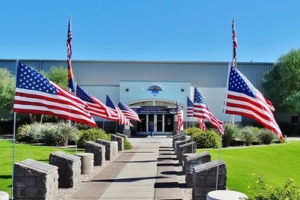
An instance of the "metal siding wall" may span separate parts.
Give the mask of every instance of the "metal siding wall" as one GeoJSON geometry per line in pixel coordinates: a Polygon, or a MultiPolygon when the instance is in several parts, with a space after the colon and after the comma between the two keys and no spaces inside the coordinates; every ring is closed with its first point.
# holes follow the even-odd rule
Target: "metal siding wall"
{"type": "MultiPolygon", "coordinates": [[[[222,87],[226,86],[228,65],[227,63],[214,63],[206,62],[208,63],[194,62],[134,62],[126,61],[122,62],[98,61],[72,61],[73,70],[77,82],[84,85],[119,85],[119,82],[123,80],[139,81],[143,80],[148,81],[188,81],[203,87],[222,87]]],[[[269,63],[262,64],[248,63],[239,64],[238,68],[256,87],[260,87],[262,76],[265,72],[271,69],[272,65],[269,63]]],[[[48,71],[53,66],[67,68],[67,61],[43,60],[22,60],[20,61],[38,70],[42,69],[48,71]]],[[[13,73],[15,70],[15,60],[9,61],[0,61],[0,66],[9,68],[13,73]]]]}
{"type": "Polygon", "coordinates": [[[81,63],[76,69],[73,63],[73,69],[77,82],[83,85],[119,85],[120,81],[173,81],[188,81],[195,85],[206,87],[226,87],[228,64],[218,63],[178,63],[136,62],[90,62],[86,63],[81,63]]]}
{"type": "MultiPolygon", "coordinates": [[[[118,61],[80,61],[74,60],[72,62],[73,72],[77,83],[81,85],[119,85],[120,81],[178,81],[191,82],[191,84],[201,87],[226,87],[227,83],[228,67],[228,63],[224,62],[158,62],[118,61]]],[[[262,91],[261,82],[264,73],[268,71],[272,68],[273,64],[269,63],[238,63],[238,68],[252,83],[256,88],[262,91]]],[[[41,69],[47,71],[53,66],[67,68],[67,61],[61,60],[20,60],[21,62],[38,70],[41,69]]],[[[15,60],[0,60],[0,67],[7,67],[15,75],[16,62],[15,60]]]]}

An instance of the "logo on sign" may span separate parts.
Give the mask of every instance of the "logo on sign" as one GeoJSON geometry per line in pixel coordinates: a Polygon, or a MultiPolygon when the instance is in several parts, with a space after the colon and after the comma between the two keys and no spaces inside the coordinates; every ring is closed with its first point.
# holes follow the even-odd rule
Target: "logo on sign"
{"type": "Polygon", "coordinates": [[[161,87],[157,85],[153,85],[149,87],[148,90],[149,92],[155,96],[156,96],[161,92],[163,91],[161,87]]]}

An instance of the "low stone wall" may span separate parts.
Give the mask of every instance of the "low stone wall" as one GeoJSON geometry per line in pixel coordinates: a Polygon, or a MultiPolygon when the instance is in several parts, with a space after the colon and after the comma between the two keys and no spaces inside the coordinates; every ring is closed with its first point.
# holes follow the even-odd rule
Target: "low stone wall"
{"type": "Polygon", "coordinates": [[[180,145],[179,145],[177,153],[177,159],[179,160],[179,164],[182,165],[183,154],[186,153],[196,153],[196,143],[192,141],[192,142],[187,143],[180,145]]]}
{"type": "Polygon", "coordinates": [[[108,161],[112,160],[113,156],[113,147],[111,141],[106,140],[102,139],[98,139],[97,138],[96,143],[101,144],[105,146],[105,160],[108,161]]]}
{"type": "Polygon", "coordinates": [[[195,166],[210,162],[211,162],[211,155],[207,152],[201,152],[203,153],[187,156],[183,156],[183,162],[182,160],[183,165],[182,170],[183,168],[183,172],[186,176],[185,178],[187,187],[191,188],[193,184],[193,170],[195,166]]]}
{"type": "Polygon", "coordinates": [[[58,151],[54,152],[49,155],[49,162],[50,164],[58,167],[58,172],[59,176],[58,183],[59,181],[58,187],[61,188],[73,188],[77,186],[79,184],[81,171],[81,162],[80,157],[69,154],[64,152],[58,151]]]}
{"type": "Polygon", "coordinates": [[[119,133],[115,133],[115,135],[122,137],[126,139],[128,138],[126,134],[119,133]]]}
{"type": "Polygon", "coordinates": [[[111,140],[113,141],[117,141],[118,143],[118,151],[123,151],[124,149],[124,138],[120,136],[113,134],[111,136],[111,140]]]}
{"type": "Polygon", "coordinates": [[[175,142],[181,140],[185,140],[186,138],[184,134],[178,134],[180,135],[175,135],[173,136],[172,147],[175,148],[175,142]]]}
{"type": "Polygon", "coordinates": [[[13,190],[13,194],[14,200],[37,199],[52,200],[56,199],[57,195],[58,185],[58,167],[48,164],[40,162],[31,159],[27,159],[20,162],[14,164],[13,190]]]}
{"type": "Polygon", "coordinates": [[[85,152],[88,153],[93,153],[94,155],[94,166],[104,166],[105,160],[105,146],[92,141],[88,141],[86,144],[85,148],[85,152]]]}
{"type": "Polygon", "coordinates": [[[174,146],[174,151],[176,155],[178,154],[178,150],[180,145],[186,144],[190,142],[192,142],[192,140],[190,139],[184,139],[186,140],[181,140],[175,141],[174,146]]]}
{"type": "Polygon", "coordinates": [[[195,166],[193,172],[193,180],[192,199],[195,200],[206,200],[206,196],[210,191],[219,190],[226,190],[227,172],[225,163],[221,160],[217,160],[215,161],[214,161],[195,166]],[[218,176],[218,185],[216,189],[217,180],[216,182],[218,176]]]}

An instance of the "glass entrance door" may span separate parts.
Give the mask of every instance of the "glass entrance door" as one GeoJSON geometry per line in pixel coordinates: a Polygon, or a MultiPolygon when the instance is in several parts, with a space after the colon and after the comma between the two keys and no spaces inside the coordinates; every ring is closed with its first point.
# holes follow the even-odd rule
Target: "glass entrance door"
{"type": "Polygon", "coordinates": [[[163,115],[156,115],[156,124],[155,122],[156,126],[156,131],[154,131],[159,133],[160,132],[164,132],[163,127],[163,115]]]}

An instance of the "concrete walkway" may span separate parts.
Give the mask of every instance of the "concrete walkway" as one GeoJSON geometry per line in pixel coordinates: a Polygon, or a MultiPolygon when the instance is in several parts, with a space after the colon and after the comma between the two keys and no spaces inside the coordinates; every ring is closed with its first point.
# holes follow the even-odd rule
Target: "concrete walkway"
{"type": "Polygon", "coordinates": [[[88,200],[92,200],[96,199],[103,200],[116,200],[120,199],[125,200],[132,200],[136,199],[143,200],[165,200],[169,199],[178,200],[183,199],[181,190],[177,178],[178,171],[176,171],[178,165],[178,161],[173,153],[172,144],[172,138],[165,136],[153,136],[155,137],[137,138],[128,138],[134,149],[123,152],[97,175],[90,181],[85,182],[83,187],[73,195],[70,199],[77,200],[81,199],[88,200]]]}

